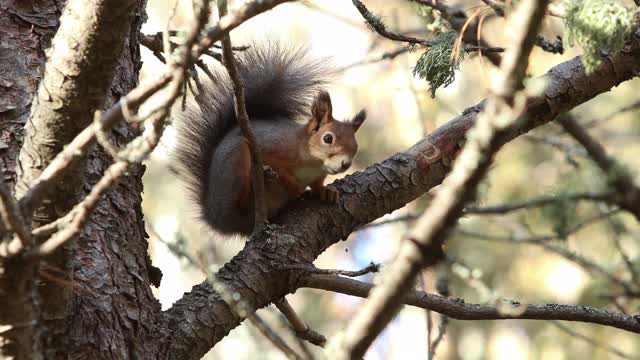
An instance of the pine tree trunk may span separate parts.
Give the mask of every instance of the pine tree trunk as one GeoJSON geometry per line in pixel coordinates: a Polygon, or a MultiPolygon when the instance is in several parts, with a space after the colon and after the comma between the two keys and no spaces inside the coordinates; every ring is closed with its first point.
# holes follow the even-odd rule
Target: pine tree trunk
{"type": "MultiPolygon", "coordinates": [[[[159,311],[159,304],[151,294],[149,270],[153,270],[148,257],[141,203],[143,165],[137,165],[103,198],[80,237],[72,244],[54,254],[28,272],[20,259],[0,260],[0,326],[21,319],[32,319],[33,323],[25,323],[7,332],[0,331],[0,342],[10,341],[12,345],[2,347],[0,357],[61,359],[74,358],[130,359],[143,352],[141,345],[151,323],[152,315],[159,311]],[[33,287],[30,278],[35,271],[37,286],[33,287]]],[[[65,5],[63,1],[27,0],[20,1],[0,0],[0,159],[5,181],[12,189],[17,180],[16,164],[25,135],[25,125],[30,116],[32,100],[42,78],[46,59],[45,55],[60,24],[59,20],[65,5]]],[[[110,88],[100,101],[106,109],[136,85],[141,63],[138,40],[139,29],[145,20],[145,0],[136,0],[132,6],[115,9],[106,21],[112,21],[115,26],[126,26],[127,35],[121,48],[104,48],[104,54],[119,54],[110,88]]],[[[77,196],[56,199],[55,192],[35,213],[32,223],[39,225],[66,213],[75,202],[89,191],[113,160],[96,145],[87,158],[69,178],[75,177],[79,183],[60,184],[59,193],[66,194],[66,186],[77,186],[77,196]]],[[[138,132],[124,123],[112,132],[112,141],[120,147],[133,138],[138,132]]],[[[68,138],[72,139],[79,130],[69,125],[68,138]]]]}

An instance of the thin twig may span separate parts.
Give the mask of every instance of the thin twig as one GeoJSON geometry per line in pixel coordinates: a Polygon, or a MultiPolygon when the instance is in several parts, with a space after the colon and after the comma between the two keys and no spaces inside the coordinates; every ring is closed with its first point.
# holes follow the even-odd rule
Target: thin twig
{"type": "MultiPolygon", "coordinates": [[[[482,207],[471,206],[464,208],[463,213],[471,215],[502,215],[509,212],[557,204],[566,201],[590,201],[611,203],[614,202],[613,197],[607,193],[570,193],[568,194],[561,194],[549,196],[544,196],[507,204],[482,207]]],[[[418,219],[420,215],[414,214],[409,214],[364,225],[359,230],[400,222],[412,221],[418,219]]]]}
{"type": "Polygon", "coordinates": [[[584,127],[588,129],[592,127],[596,126],[602,123],[608,123],[611,119],[620,114],[636,110],[640,108],[640,101],[637,101],[615,111],[607,116],[600,119],[595,119],[588,122],[583,125],[584,127]]]}
{"type": "Polygon", "coordinates": [[[253,325],[273,344],[289,359],[302,360],[303,358],[298,354],[290,347],[286,343],[276,332],[272,330],[262,318],[258,317],[256,313],[253,312],[248,315],[248,318],[253,325]]]}
{"type": "Polygon", "coordinates": [[[190,266],[201,271],[207,275],[207,280],[215,290],[222,298],[231,309],[235,315],[244,318],[248,318],[253,325],[275,346],[284,353],[288,359],[304,359],[291,348],[286,343],[262,318],[249,308],[245,301],[229,290],[227,286],[217,278],[213,270],[209,267],[203,265],[201,261],[198,261],[193,257],[170,242],[164,239],[151,226],[150,229],[156,239],[167,246],[170,252],[186,260],[190,266]]]}
{"type": "Polygon", "coordinates": [[[358,0],[352,0],[352,2],[363,17],[369,27],[380,35],[388,39],[396,41],[406,42],[410,44],[417,45],[430,46],[432,45],[431,41],[412,37],[392,32],[387,30],[385,25],[378,16],[370,12],[362,2],[358,0]]]}
{"type": "Polygon", "coordinates": [[[444,19],[459,33],[458,37],[464,42],[469,45],[478,47],[478,50],[481,50],[480,54],[485,57],[496,66],[500,66],[502,59],[500,54],[504,49],[491,46],[489,43],[479,36],[479,30],[483,17],[470,19],[462,10],[449,6],[446,1],[436,0],[412,0],[412,1],[432,8],[438,10],[444,19]]]}
{"type": "Polygon", "coordinates": [[[324,347],[326,343],[326,337],[310,328],[300,317],[295,311],[288,301],[284,297],[274,303],[278,309],[285,317],[294,330],[296,336],[301,339],[309,342],[320,347],[324,347]]]}
{"type": "MultiPolygon", "coordinates": [[[[89,147],[93,144],[96,136],[96,127],[92,124],[86,128],[74,138],[72,142],[63,149],[45,169],[31,186],[30,190],[20,199],[19,204],[21,208],[29,211],[39,205],[47,190],[53,186],[53,185],[73,162],[88,151],[89,147]]],[[[101,120],[102,130],[107,131],[111,129],[125,119],[125,113],[137,109],[140,105],[154,94],[169,84],[172,78],[170,75],[165,73],[152,80],[137,87],[124,97],[107,111],[102,114],[101,120]]]]}
{"type": "MultiPolygon", "coordinates": [[[[583,256],[576,254],[565,247],[551,243],[551,241],[559,239],[557,235],[534,235],[527,237],[504,236],[473,232],[459,229],[458,233],[468,237],[483,240],[509,242],[516,244],[527,244],[536,245],[555,253],[575,263],[590,273],[598,273],[619,286],[624,289],[626,295],[635,295],[639,294],[638,290],[634,289],[633,285],[607,270],[603,267],[591,260],[583,256]]],[[[607,212],[603,212],[577,224],[563,233],[565,237],[577,232],[585,226],[600,220],[608,218],[615,213],[616,210],[607,212]]]]}
{"type": "Polygon", "coordinates": [[[45,256],[50,254],[69,240],[76,237],[82,230],[101,197],[121,175],[125,173],[129,164],[125,161],[118,161],[109,167],[104,175],[82,202],[74,207],[65,218],[68,223],[63,225],[62,229],[33,251],[31,255],[36,256],[45,256]]]}
{"type": "Polygon", "coordinates": [[[618,193],[616,199],[620,206],[635,216],[636,220],[640,221],[640,189],[635,183],[633,178],[622,165],[618,164],[615,160],[608,155],[602,145],[589,135],[587,131],[581,126],[571,116],[563,116],[559,118],[559,122],[565,130],[575,138],[585,149],[591,158],[606,175],[609,183],[618,193]]]}
{"type": "Polygon", "coordinates": [[[558,321],[551,321],[551,325],[552,324],[557,327],[564,332],[574,337],[582,340],[588,343],[592,346],[598,348],[604,349],[604,350],[624,359],[632,360],[637,358],[631,356],[597,339],[586,336],[575,331],[574,330],[558,321]]]}
{"type": "Polygon", "coordinates": [[[495,234],[477,233],[467,230],[461,229],[457,229],[457,232],[464,235],[489,240],[496,240],[532,244],[553,241],[551,240],[556,240],[562,237],[566,237],[597,221],[605,219],[621,211],[617,208],[609,211],[603,212],[588,218],[563,231],[562,236],[560,234],[546,235],[533,235],[525,237],[523,236],[503,236],[495,234]]]}
{"type": "Polygon", "coordinates": [[[598,264],[584,256],[579,255],[562,246],[550,243],[538,243],[538,245],[549,251],[556,253],[564,258],[577,264],[589,273],[599,273],[613,283],[623,288],[626,295],[635,296],[640,294],[639,290],[634,290],[632,286],[628,282],[621,279],[616,275],[608,271],[598,264]]]}
{"type": "Polygon", "coordinates": [[[570,201],[581,201],[612,202],[611,194],[605,193],[575,193],[573,194],[561,194],[553,196],[544,196],[510,204],[482,207],[466,207],[464,210],[464,214],[485,215],[504,214],[513,211],[556,204],[561,202],[570,201]]]}
{"type": "Polygon", "coordinates": [[[336,269],[322,269],[316,268],[312,266],[306,265],[301,265],[295,264],[282,266],[281,269],[286,270],[303,270],[310,273],[315,274],[323,274],[338,275],[350,277],[358,277],[370,273],[377,273],[380,269],[381,265],[371,262],[368,266],[360,270],[355,271],[351,271],[336,269]]]}
{"type": "MultiPolygon", "coordinates": [[[[86,152],[95,139],[95,129],[90,125],[74,139],[70,145],[51,162],[25,195],[19,201],[20,208],[24,211],[30,211],[39,204],[46,191],[66,170],[73,161],[86,152]]],[[[242,7],[220,19],[216,25],[207,30],[206,35],[193,50],[189,62],[197,59],[218,41],[227,33],[249,19],[280,4],[291,0],[265,0],[247,2],[242,7]]],[[[160,74],[152,81],[145,82],[134,89],[121,101],[104,113],[102,120],[104,129],[112,128],[125,118],[121,108],[128,105],[130,109],[135,109],[143,102],[171,82],[176,81],[182,83],[181,79],[175,78],[185,76],[173,68],[169,68],[160,74]]],[[[187,40],[195,33],[191,31],[187,36],[187,40]]]]}
{"type": "Polygon", "coordinates": [[[371,64],[387,60],[391,60],[395,58],[400,55],[404,54],[412,50],[410,47],[403,46],[394,50],[386,52],[378,56],[373,58],[365,59],[350,64],[342,67],[334,71],[337,73],[340,73],[352,68],[363,65],[371,64]]]}
{"type": "Polygon", "coordinates": [[[23,248],[30,246],[32,241],[30,232],[27,227],[15,199],[6,185],[4,179],[0,179],[0,212],[6,233],[2,234],[0,238],[0,243],[3,243],[5,240],[10,241],[12,233],[15,233],[23,248]]]}
{"type": "MultiPolygon", "coordinates": [[[[432,360],[432,352],[431,348],[432,344],[431,340],[432,336],[433,324],[432,325],[433,319],[432,312],[426,308],[425,314],[426,320],[426,329],[427,331],[426,336],[426,340],[427,360],[432,360]]],[[[418,282],[422,291],[426,293],[426,286],[424,276],[425,278],[425,273],[422,271],[418,277],[418,282]]]]}
{"type": "Polygon", "coordinates": [[[548,135],[542,136],[535,135],[531,134],[528,134],[522,137],[524,139],[535,144],[540,144],[552,147],[561,151],[565,154],[570,164],[577,168],[579,166],[577,160],[576,162],[575,157],[587,157],[587,153],[583,148],[578,145],[570,144],[565,143],[562,138],[548,135]]]}
{"type": "Polygon", "coordinates": [[[539,25],[542,21],[548,0],[520,1],[518,7],[510,20],[512,25],[519,27],[514,44],[506,54],[501,64],[502,73],[494,88],[495,97],[489,100],[483,114],[467,134],[467,140],[450,173],[427,210],[402,244],[395,259],[380,286],[376,287],[369,298],[347,327],[337,355],[337,359],[349,359],[362,357],[369,346],[391,320],[402,303],[403,294],[411,288],[414,278],[421,268],[434,265],[444,257],[443,245],[450,228],[462,214],[463,206],[473,195],[477,186],[489,167],[493,155],[499,148],[499,136],[506,130],[522,111],[521,107],[515,99],[515,93],[522,88],[528,60],[539,25]]]}
{"type": "MultiPolygon", "coordinates": [[[[189,50],[197,41],[201,30],[206,26],[209,13],[208,1],[199,1],[194,4],[196,8],[194,11],[196,18],[191,27],[187,30],[183,47],[179,57],[171,57],[168,66],[172,72],[169,90],[158,108],[153,111],[146,125],[151,129],[141,137],[133,140],[127,147],[118,153],[116,162],[108,168],[104,175],[92,189],[85,199],[77,205],[61,220],[55,220],[65,223],[64,227],[52,236],[37,248],[30,252],[30,256],[47,256],[71,239],[79,235],[102,196],[124,174],[132,163],[141,161],[156,147],[160,140],[164,127],[165,120],[169,113],[172,106],[180,94],[189,66],[192,62],[190,58],[192,54],[189,50]]],[[[97,133],[105,131],[103,121],[98,121],[91,127],[96,127],[92,133],[87,133],[81,145],[88,146],[97,133]]],[[[121,110],[118,115],[124,116],[129,110],[121,110]]],[[[65,167],[56,169],[58,172],[65,171],[65,167]]],[[[141,93],[150,95],[149,90],[141,93]]],[[[128,104],[125,102],[125,109],[128,104]]]]}
{"type": "MultiPolygon", "coordinates": [[[[251,157],[251,168],[252,188],[254,196],[254,231],[257,232],[263,230],[268,218],[265,195],[264,180],[264,169],[261,149],[259,144],[251,127],[245,104],[244,86],[240,77],[235,59],[234,59],[230,36],[228,34],[222,38],[223,58],[223,62],[231,79],[234,95],[234,103],[236,119],[249,148],[251,157]]],[[[221,17],[227,15],[227,0],[218,0],[218,9],[221,17]]]]}
{"type": "MultiPolygon", "coordinates": [[[[404,294],[401,301],[404,304],[434,311],[457,320],[501,320],[506,319],[551,320],[563,320],[604,325],[640,334],[640,322],[632,315],[628,315],[588,306],[555,304],[525,304],[515,301],[505,300],[501,308],[505,305],[518,309],[525,307],[524,311],[512,312],[502,310],[495,306],[483,305],[470,303],[458,298],[448,298],[433,294],[417,291],[411,291],[404,294]]],[[[368,297],[375,285],[340,276],[315,274],[300,279],[301,287],[320,289],[364,298],[368,297]]]]}
{"type": "MultiPolygon", "coordinates": [[[[607,222],[610,228],[613,233],[613,241],[615,246],[630,274],[632,280],[636,285],[640,286],[640,275],[636,269],[632,261],[626,253],[622,246],[620,239],[622,234],[627,233],[625,225],[620,221],[612,217],[607,217],[607,222]]],[[[604,213],[608,210],[603,206],[599,206],[598,209],[600,213],[604,213]]]]}
{"type": "Polygon", "coordinates": [[[448,324],[448,320],[449,318],[445,315],[440,314],[440,322],[438,328],[438,333],[437,337],[433,340],[433,342],[430,347],[429,354],[429,359],[433,359],[435,355],[437,349],[442,340],[443,340],[446,333],[446,327],[448,324]]]}

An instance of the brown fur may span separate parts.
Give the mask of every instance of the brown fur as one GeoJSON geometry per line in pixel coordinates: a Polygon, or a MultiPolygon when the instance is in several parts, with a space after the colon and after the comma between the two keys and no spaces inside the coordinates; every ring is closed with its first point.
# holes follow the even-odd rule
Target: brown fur
{"type": "MultiPolygon", "coordinates": [[[[308,186],[324,201],[335,202],[338,198],[337,190],[324,187],[323,182],[327,174],[336,174],[344,171],[350,166],[357,149],[355,133],[366,117],[363,110],[351,121],[341,122],[333,119],[330,95],[325,91],[318,91],[326,82],[325,60],[309,60],[304,49],[285,48],[276,42],[253,43],[247,50],[238,53],[238,70],[245,86],[246,107],[254,133],[263,153],[264,165],[270,168],[270,173],[265,182],[265,194],[269,218],[273,218],[287,202],[300,196],[308,186]],[[307,119],[304,125],[295,121],[302,117],[307,119]],[[331,135],[331,144],[326,144],[327,134],[331,135]]],[[[231,83],[224,69],[220,66],[212,69],[217,81],[204,81],[204,92],[190,98],[185,112],[179,114],[176,124],[178,139],[175,155],[180,169],[201,218],[216,231],[223,234],[249,234],[254,226],[254,208],[251,181],[251,163],[247,144],[236,124],[231,83]]]]}

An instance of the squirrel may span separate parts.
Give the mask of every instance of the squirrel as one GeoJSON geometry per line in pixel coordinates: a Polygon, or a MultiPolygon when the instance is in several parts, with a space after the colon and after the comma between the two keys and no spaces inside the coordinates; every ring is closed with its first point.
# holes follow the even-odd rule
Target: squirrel
{"type": "MultiPolygon", "coordinates": [[[[325,202],[334,203],[338,200],[338,190],[324,186],[326,176],[344,172],[350,167],[358,147],[355,134],[367,117],[364,108],[349,121],[339,121],[333,118],[330,94],[321,88],[326,85],[328,72],[323,61],[310,59],[306,48],[284,47],[276,42],[266,41],[261,43],[254,43],[245,50],[236,53],[238,72],[245,89],[245,105],[256,140],[260,147],[265,168],[265,198],[268,219],[272,219],[286,204],[302,195],[309,185],[313,194],[325,202]]],[[[218,66],[212,69],[215,81],[202,81],[198,94],[189,97],[187,105],[175,122],[177,137],[175,152],[181,175],[186,182],[191,199],[196,205],[199,218],[222,235],[249,235],[254,229],[254,202],[251,179],[251,158],[248,144],[237,125],[231,80],[224,67],[218,66]]]]}

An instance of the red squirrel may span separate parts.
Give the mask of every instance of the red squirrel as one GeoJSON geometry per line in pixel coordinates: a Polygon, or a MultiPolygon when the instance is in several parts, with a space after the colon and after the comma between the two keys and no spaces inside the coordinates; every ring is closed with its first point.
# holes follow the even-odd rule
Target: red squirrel
{"type": "MultiPolygon", "coordinates": [[[[355,134],[367,116],[363,109],[349,121],[339,121],[333,118],[331,100],[328,92],[322,90],[328,72],[323,61],[310,59],[305,49],[284,48],[281,44],[267,41],[253,44],[246,50],[236,53],[239,73],[244,84],[246,108],[257,141],[261,148],[265,170],[265,195],[269,219],[273,218],[288,202],[299,197],[309,187],[321,200],[332,203],[338,200],[338,190],[324,186],[325,176],[344,172],[350,167],[358,147],[355,134]]],[[[251,182],[251,160],[248,144],[238,128],[233,103],[233,94],[229,77],[222,65],[211,69],[217,81],[203,81],[203,91],[189,99],[188,105],[176,122],[177,142],[175,152],[182,177],[186,180],[192,200],[197,204],[200,218],[218,233],[249,235],[254,227],[254,203],[251,182]]]]}

